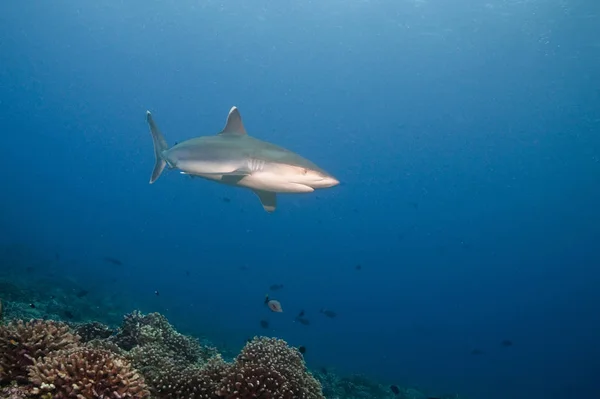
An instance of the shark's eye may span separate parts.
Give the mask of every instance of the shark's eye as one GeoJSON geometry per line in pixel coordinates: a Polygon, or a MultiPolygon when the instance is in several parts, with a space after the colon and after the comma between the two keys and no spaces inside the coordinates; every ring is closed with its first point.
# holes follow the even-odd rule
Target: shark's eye
{"type": "Polygon", "coordinates": [[[303,173],[305,176],[308,172],[308,170],[307,169],[303,169],[303,173]]]}

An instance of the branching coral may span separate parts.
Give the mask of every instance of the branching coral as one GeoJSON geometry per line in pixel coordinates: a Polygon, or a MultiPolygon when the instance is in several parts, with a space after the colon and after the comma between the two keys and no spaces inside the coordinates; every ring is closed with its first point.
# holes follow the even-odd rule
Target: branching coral
{"type": "Polygon", "coordinates": [[[54,351],[73,348],[78,345],[79,337],[71,333],[67,325],[59,322],[39,320],[34,320],[29,322],[14,321],[5,326],[0,326],[0,382],[7,381],[27,382],[27,368],[33,364],[35,359],[42,359],[54,351]]]}
{"type": "Polygon", "coordinates": [[[235,361],[227,377],[223,379],[217,392],[219,396],[229,399],[267,398],[278,399],[324,399],[320,383],[307,371],[302,356],[296,349],[289,347],[285,341],[279,339],[259,337],[254,339],[247,344],[235,361]]]}
{"type": "Polygon", "coordinates": [[[29,379],[33,385],[32,394],[44,398],[49,397],[57,399],[73,398],[75,399],[90,398],[116,399],[129,398],[139,399],[146,398],[150,395],[142,378],[127,360],[111,352],[105,350],[83,347],[74,349],[55,352],[43,359],[38,360],[29,370],[29,379]]]}
{"type": "Polygon", "coordinates": [[[177,399],[181,398],[190,399],[218,399],[217,392],[220,382],[225,378],[229,371],[230,367],[220,356],[216,356],[209,360],[202,366],[182,366],[171,361],[163,362],[160,368],[145,369],[148,383],[151,387],[154,394],[157,398],[164,399],[177,399]]]}
{"type": "Polygon", "coordinates": [[[88,342],[95,339],[105,339],[111,336],[114,332],[109,327],[101,323],[93,321],[93,322],[79,324],[74,327],[75,333],[81,337],[81,342],[88,342]]]}
{"type": "Polygon", "coordinates": [[[178,333],[169,323],[165,317],[158,313],[152,313],[143,315],[137,311],[126,316],[119,331],[115,336],[111,338],[118,346],[128,351],[137,346],[151,345],[154,344],[159,345],[171,352],[170,357],[175,358],[181,362],[192,363],[205,359],[213,355],[195,339],[178,333]]]}

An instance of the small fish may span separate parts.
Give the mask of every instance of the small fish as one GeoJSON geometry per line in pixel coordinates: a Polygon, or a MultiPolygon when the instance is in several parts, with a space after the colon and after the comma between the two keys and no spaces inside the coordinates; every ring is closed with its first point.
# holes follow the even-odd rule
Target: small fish
{"type": "Polygon", "coordinates": [[[35,304],[34,303],[30,303],[29,306],[31,308],[36,308],[35,304]]]}
{"type": "Polygon", "coordinates": [[[398,386],[394,385],[392,385],[391,384],[390,389],[394,394],[394,395],[398,395],[400,394],[400,390],[398,386]]]}
{"type": "Polygon", "coordinates": [[[55,261],[58,261],[56,262],[60,261],[60,257],[59,253],[55,253],[55,261]]]}
{"type": "Polygon", "coordinates": [[[69,310],[65,310],[64,313],[65,317],[69,319],[73,319],[75,317],[74,314],[70,311],[69,310]]]}
{"type": "Polygon", "coordinates": [[[274,284],[270,286],[270,290],[273,291],[277,291],[283,288],[285,286],[282,284],[274,284]]]}
{"type": "Polygon", "coordinates": [[[190,275],[190,271],[188,270],[186,270],[185,273],[188,278],[190,275]]]}
{"type": "Polygon", "coordinates": [[[102,260],[104,260],[104,261],[115,265],[119,265],[119,266],[123,265],[122,261],[121,261],[118,259],[111,257],[103,257],[102,260]]]}
{"type": "Polygon", "coordinates": [[[513,344],[511,340],[505,340],[501,341],[501,346],[505,347],[509,347],[513,345],[513,344]]]}
{"type": "Polygon", "coordinates": [[[32,272],[36,269],[34,267],[30,266],[29,266],[25,268],[25,271],[28,273],[32,272]]]}
{"type": "Polygon", "coordinates": [[[270,310],[274,312],[283,312],[282,307],[279,301],[275,300],[270,300],[267,304],[270,310]]]}
{"type": "Polygon", "coordinates": [[[306,347],[304,346],[299,346],[298,349],[300,353],[304,355],[306,352],[306,347]]]}
{"type": "Polygon", "coordinates": [[[481,350],[476,348],[471,351],[471,355],[482,355],[484,352],[481,350]]]}
{"type": "Polygon", "coordinates": [[[321,311],[320,312],[324,314],[326,317],[333,318],[337,317],[337,313],[333,311],[325,309],[321,309],[321,311]]]}
{"type": "Polygon", "coordinates": [[[362,268],[363,267],[359,264],[358,263],[355,267],[356,270],[361,270],[362,268]]]}
{"type": "Polygon", "coordinates": [[[301,310],[299,314],[296,316],[295,320],[304,325],[310,325],[310,321],[308,319],[303,317],[305,315],[305,311],[303,310],[301,310]]]}
{"type": "Polygon", "coordinates": [[[3,304],[1,298],[0,300],[0,322],[2,321],[3,317],[3,304]]]}
{"type": "Polygon", "coordinates": [[[154,294],[157,296],[160,296],[160,294],[158,290],[155,290],[154,294]]]}
{"type": "Polygon", "coordinates": [[[89,292],[88,290],[82,289],[80,290],[78,290],[75,295],[77,296],[75,297],[81,298],[85,297],[89,292]]]}
{"type": "Polygon", "coordinates": [[[222,201],[225,203],[230,203],[231,201],[232,200],[228,197],[222,197],[222,201]]]}
{"type": "Polygon", "coordinates": [[[268,329],[269,327],[269,322],[266,320],[260,320],[260,326],[265,329],[268,329]]]}
{"type": "Polygon", "coordinates": [[[269,308],[272,312],[278,312],[276,313],[283,312],[282,307],[279,301],[271,299],[269,299],[269,295],[267,294],[265,298],[265,303],[269,308]]]}

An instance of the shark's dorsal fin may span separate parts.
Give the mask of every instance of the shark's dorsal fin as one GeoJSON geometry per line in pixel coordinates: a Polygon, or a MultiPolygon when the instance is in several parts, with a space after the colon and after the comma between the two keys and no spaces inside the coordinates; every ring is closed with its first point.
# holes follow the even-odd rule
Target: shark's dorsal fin
{"type": "Polygon", "coordinates": [[[247,133],[244,127],[241,117],[240,113],[235,105],[231,109],[228,115],[225,127],[219,134],[221,135],[242,136],[246,135],[247,133]]]}
{"type": "Polygon", "coordinates": [[[259,198],[264,209],[266,211],[270,213],[274,212],[276,208],[276,193],[268,191],[254,189],[254,191],[259,198]]]}

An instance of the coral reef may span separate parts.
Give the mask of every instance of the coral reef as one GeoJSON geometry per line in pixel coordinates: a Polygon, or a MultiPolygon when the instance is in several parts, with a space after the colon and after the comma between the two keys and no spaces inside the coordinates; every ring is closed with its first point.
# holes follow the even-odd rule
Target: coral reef
{"type": "Polygon", "coordinates": [[[0,382],[10,381],[27,382],[28,367],[33,365],[35,359],[42,359],[53,351],[75,348],[78,344],[80,338],[70,332],[68,325],[60,322],[40,320],[33,320],[29,322],[13,321],[4,326],[0,326],[0,382]]]}
{"type": "Polygon", "coordinates": [[[230,371],[231,366],[223,361],[220,355],[217,355],[201,366],[181,366],[169,361],[160,363],[163,367],[159,369],[155,365],[145,369],[144,374],[156,397],[162,399],[176,399],[180,398],[193,399],[218,399],[217,391],[221,382],[227,375],[230,371]]]}
{"type": "Polygon", "coordinates": [[[287,399],[298,398],[311,399],[324,398],[320,384],[307,370],[302,355],[295,349],[288,346],[286,342],[280,339],[260,337],[255,337],[252,341],[248,342],[236,359],[231,370],[223,381],[217,392],[219,396],[228,399],[253,398],[258,397],[287,399]]]}
{"type": "MultiPolygon", "coordinates": [[[[213,346],[177,332],[162,314],[155,313],[145,314],[134,312],[125,316],[120,328],[114,329],[98,322],[78,323],[66,323],[46,320],[12,321],[5,325],[0,325],[0,399],[93,399],[97,398],[112,399],[248,399],[252,398],[289,399],[367,399],[415,399],[428,397],[414,389],[400,388],[399,395],[394,395],[389,388],[360,375],[341,377],[323,368],[313,375],[307,369],[302,354],[281,339],[257,337],[247,343],[233,361],[227,363],[213,346]]],[[[14,303],[5,302],[11,309],[14,303]]],[[[458,396],[442,396],[454,399],[458,396]]]]}
{"type": "Polygon", "coordinates": [[[216,349],[202,346],[197,339],[181,334],[172,327],[164,316],[158,313],[151,313],[143,316],[140,312],[135,312],[126,315],[120,328],[116,335],[110,339],[120,347],[125,350],[129,351],[138,346],[151,346],[160,347],[163,352],[163,355],[180,362],[189,363],[193,363],[205,360],[213,356],[217,353],[216,349]]]}
{"type": "Polygon", "coordinates": [[[105,350],[83,347],[73,349],[54,352],[42,359],[36,361],[34,365],[29,368],[29,381],[33,385],[32,394],[43,398],[50,397],[58,399],[75,398],[99,398],[112,399],[131,398],[138,399],[147,398],[149,394],[143,379],[125,358],[105,350]]]}
{"type": "Polygon", "coordinates": [[[111,336],[115,332],[107,326],[95,321],[86,323],[76,324],[73,328],[76,334],[80,336],[82,342],[87,342],[91,341],[95,339],[105,339],[111,336]]]}
{"type": "Polygon", "coordinates": [[[13,384],[11,385],[0,389],[0,398],[5,399],[25,399],[29,397],[29,389],[25,387],[19,386],[13,384]]]}

